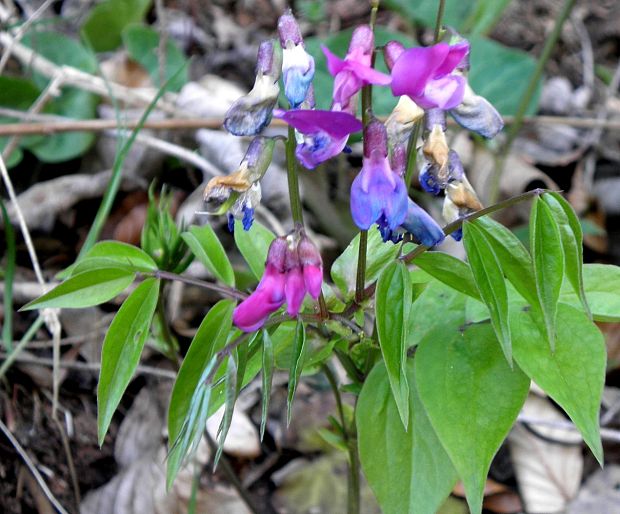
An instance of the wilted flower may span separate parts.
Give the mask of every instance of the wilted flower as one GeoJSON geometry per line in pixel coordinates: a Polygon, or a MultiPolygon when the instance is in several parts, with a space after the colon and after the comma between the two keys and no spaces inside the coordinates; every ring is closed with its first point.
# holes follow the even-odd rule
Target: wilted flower
{"type": "Polygon", "coordinates": [[[271,163],[275,143],[273,139],[261,136],[257,136],[252,140],[238,169],[229,175],[213,177],[205,187],[204,198],[207,213],[220,215],[229,212],[229,228],[235,219],[241,219],[245,230],[249,230],[253,221],[254,208],[260,203],[261,195],[260,180],[271,163]]]}
{"type": "Polygon", "coordinates": [[[239,136],[249,136],[258,134],[271,121],[272,111],[278,99],[279,93],[278,78],[279,80],[282,64],[282,53],[274,39],[262,43],[259,47],[256,69],[256,77],[253,89],[246,95],[236,100],[225,115],[224,126],[230,133],[239,136]]]}
{"type": "Polygon", "coordinates": [[[275,312],[286,303],[288,314],[293,317],[299,313],[304,298],[307,292],[315,300],[320,296],[323,273],[321,256],[317,249],[306,235],[301,227],[297,226],[290,234],[275,239],[271,244],[269,249],[264,273],[255,291],[246,299],[235,308],[233,315],[233,322],[241,331],[250,332],[255,331],[263,325],[271,313],[275,312]]]}
{"type": "Polygon", "coordinates": [[[331,53],[327,47],[321,46],[326,57],[328,70],[334,76],[333,101],[333,108],[353,113],[356,111],[357,99],[356,95],[362,87],[369,84],[387,85],[392,81],[390,76],[373,69],[372,64],[372,58],[374,50],[374,34],[369,25],[363,25],[356,28],[353,33],[347,54],[344,60],[331,53]]]}
{"type": "Polygon", "coordinates": [[[282,70],[285,95],[293,109],[298,108],[302,103],[306,97],[314,75],[315,65],[313,57],[305,51],[303,40],[299,26],[295,18],[290,10],[289,10],[278,19],[278,30],[283,51],[283,59],[282,70]]]}
{"type": "Polygon", "coordinates": [[[367,230],[374,223],[378,224],[384,240],[391,239],[391,234],[404,220],[407,213],[407,189],[401,176],[392,170],[388,159],[387,138],[386,130],[383,124],[374,118],[364,130],[364,156],[362,169],[353,182],[350,201],[353,220],[360,229],[367,230]]]}
{"type": "Polygon", "coordinates": [[[392,79],[391,86],[394,96],[408,95],[421,107],[425,109],[436,107],[443,109],[451,109],[460,104],[463,98],[466,80],[462,75],[454,72],[456,67],[469,51],[469,43],[464,41],[453,45],[441,43],[428,47],[417,47],[402,51],[398,57],[393,59],[397,49],[395,45],[388,52],[390,61],[392,65],[391,72],[392,79]]]}
{"type": "Polygon", "coordinates": [[[306,109],[285,111],[281,110],[274,110],[274,116],[284,121],[296,129],[299,133],[303,134],[303,142],[297,145],[296,156],[306,168],[313,169],[319,164],[340,153],[344,148],[350,134],[362,130],[362,123],[350,114],[344,112],[306,109]]]}
{"type": "MultiPolygon", "coordinates": [[[[459,180],[455,180],[447,184],[442,214],[446,222],[451,223],[483,208],[473,188],[464,174],[459,180]]],[[[462,229],[458,229],[450,234],[457,242],[462,238],[462,229]]]]}

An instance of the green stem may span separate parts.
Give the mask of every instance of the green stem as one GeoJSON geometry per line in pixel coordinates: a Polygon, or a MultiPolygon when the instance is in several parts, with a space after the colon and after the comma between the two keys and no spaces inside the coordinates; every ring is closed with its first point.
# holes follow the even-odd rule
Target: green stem
{"type": "Polygon", "coordinates": [[[360,465],[357,444],[356,424],[352,422],[351,429],[347,446],[349,457],[348,490],[348,508],[347,510],[348,514],[358,514],[360,511],[360,465]]]}
{"type": "Polygon", "coordinates": [[[357,303],[360,304],[364,298],[365,279],[367,259],[367,250],[368,230],[360,230],[359,247],[356,280],[356,287],[355,298],[357,303]]]}
{"type": "Polygon", "coordinates": [[[7,352],[11,352],[12,348],[13,334],[13,285],[15,273],[16,261],[16,249],[15,234],[3,201],[0,197],[0,208],[4,221],[4,225],[6,248],[6,263],[4,277],[4,324],[2,328],[2,335],[3,343],[7,352]]]}
{"type": "Polygon", "coordinates": [[[496,162],[496,172],[493,177],[489,194],[488,203],[495,203],[499,195],[499,188],[501,179],[505,166],[507,157],[514,142],[523,124],[526,112],[530,105],[545,67],[561,34],[564,23],[569,16],[575,3],[575,0],[565,0],[564,4],[560,13],[556,19],[554,27],[544,46],[533,74],[531,76],[529,82],[517,108],[513,121],[508,130],[506,140],[503,146],[500,157],[496,162]]]}
{"type": "Polygon", "coordinates": [[[6,358],[0,367],[0,379],[2,378],[24,348],[33,338],[40,327],[44,324],[44,320],[42,316],[39,316],[33,323],[13,350],[6,358]]]}
{"type": "Polygon", "coordinates": [[[437,43],[439,42],[441,35],[442,21],[444,13],[445,7],[445,0],[440,0],[437,13],[436,20],[434,35],[434,42],[437,43]]]}
{"type": "Polygon", "coordinates": [[[411,184],[412,176],[416,166],[417,156],[417,143],[421,130],[422,120],[415,122],[414,127],[410,135],[408,143],[407,154],[407,163],[405,177],[405,184],[408,190],[411,184]]]}
{"type": "Polygon", "coordinates": [[[287,172],[289,196],[293,222],[303,224],[303,216],[299,190],[298,175],[297,171],[298,169],[295,153],[296,144],[295,135],[294,127],[288,126],[288,137],[286,143],[286,154],[287,172]]]}

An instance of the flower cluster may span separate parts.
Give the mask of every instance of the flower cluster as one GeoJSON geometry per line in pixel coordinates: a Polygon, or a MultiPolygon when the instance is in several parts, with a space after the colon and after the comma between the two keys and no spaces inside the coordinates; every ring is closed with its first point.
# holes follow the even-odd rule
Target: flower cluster
{"type": "Polygon", "coordinates": [[[233,323],[243,331],[248,332],[254,331],[262,326],[270,314],[276,311],[286,303],[287,307],[286,312],[291,316],[298,316],[304,298],[307,293],[315,300],[320,296],[323,274],[322,261],[319,251],[305,234],[302,227],[298,226],[286,236],[276,238],[270,245],[264,273],[255,291],[246,299],[237,306],[233,314],[233,323]]]}
{"type": "MultiPolygon", "coordinates": [[[[255,85],[249,93],[235,102],[226,114],[224,125],[231,134],[254,137],[238,169],[226,176],[213,178],[206,187],[205,197],[208,213],[228,214],[231,231],[235,220],[240,218],[246,231],[251,227],[254,211],[261,198],[260,180],[271,163],[275,139],[259,135],[275,116],[294,129],[297,160],[310,170],[345,150],[350,135],[364,129],[363,167],[352,183],[350,201],[352,219],[364,231],[376,223],[384,240],[396,242],[409,233],[414,241],[430,247],[443,242],[444,232],[434,219],[408,196],[407,171],[411,134],[416,123],[424,123],[422,154],[425,158],[419,174],[421,188],[434,195],[444,194],[443,218],[450,223],[482,207],[466,176],[458,154],[447,145],[445,115],[450,114],[460,125],[487,138],[493,137],[504,127],[501,117],[486,99],[475,94],[467,81],[470,47],[467,41],[454,34],[450,43],[443,42],[427,47],[406,48],[394,40],[383,46],[383,56],[390,73],[386,74],[374,69],[375,42],[372,28],[365,24],[353,31],[347,54],[342,59],[323,46],[328,70],[334,78],[330,110],[316,110],[313,83],[315,59],[307,52],[299,26],[289,9],[278,21],[279,43],[273,39],[260,44],[257,60],[255,85]],[[360,91],[368,85],[389,87],[399,103],[384,124],[368,112],[369,121],[364,127],[356,116],[360,91]],[[280,76],[289,109],[277,108],[280,76]]],[[[321,291],[322,267],[320,255],[299,225],[288,236],[276,238],[270,247],[265,272],[255,292],[235,309],[234,322],[241,330],[252,331],[263,325],[268,316],[286,304],[288,315],[297,316],[306,293],[316,300],[321,291]]],[[[458,230],[451,235],[458,240],[461,236],[458,230]]]]}

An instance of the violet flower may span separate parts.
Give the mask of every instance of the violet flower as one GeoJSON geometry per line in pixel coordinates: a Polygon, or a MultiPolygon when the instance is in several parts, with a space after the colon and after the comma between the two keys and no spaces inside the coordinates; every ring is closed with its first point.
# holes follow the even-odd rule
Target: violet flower
{"type": "Polygon", "coordinates": [[[462,75],[453,72],[460,62],[469,52],[469,43],[464,41],[453,45],[442,43],[427,47],[417,47],[402,51],[397,57],[392,56],[388,64],[392,64],[391,71],[392,80],[391,85],[392,91],[395,96],[407,95],[411,98],[421,107],[425,109],[436,107],[444,109],[452,109],[461,103],[464,95],[466,80],[462,75]]]}
{"type": "Polygon", "coordinates": [[[241,330],[245,332],[251,332],[260,328],[271,314],[279,309],[286,303],[288,314],[293,317],[297,316],[301,308],[305,295],[309,294],[315,301],[320,295],[323,276],[322,260],[319,251],[305,234],[301,226],[297,226],[290,234],[275,239],[269,247],[265,271],[255,291],[246,299],[237,306],[233,313],[233,323],[241,330]]]}
{"type": "Polygon", "coordinates": [[[401,176],[393,171],[389,163],[387,147],[387,133],[384,125],[374,118],[364,130],[364,154],[362,171],[357,175],[352,185],[350,203],[353,220],[360,229],[368,230],[373,223],[377,223],[384,239],[391,239],[391,234],[405,219],[407,212],[407,189],[401,176]]]}
{"type": "Polygon", "coordinates": [[[442,229],[432,217],[422,208],[409,198],[406,218],[401,227],[407,232],[411,234],[416,241],[428,247],[432,247],[442,243],[445,237],[442,229]]]}
{"type": "Polygon", "coordinates": [[[276,109],[274,113],[274,117],[281,119],[293,127],[304,136],[303,143],[297,145],[296,156],[306,169],[313,169],[319,164],[340,153],[344,148],[350,134],[362,130],[362,123],[352,115],[345,112],[304,109],[284,111],[276,109]]]}
{"type": "Polygon", "coordinates": [[[335,55],[326,47],[322,46],[327,62],[327,68],[334,77],[333,102],[334,109],[355,113],[357,104],[356,95],[362,87],[369,84],[384,85],[390,84],[391,80],[390,76],[373,69],[372,64],[372,58],[374,50],[374,34],[369,25],[363,25],[356,28],[353,32],[349,48],[344,60],[335,55]]]}
{"type": "Polygon", "coordinates": [[[305,51],[302,35],[298,24],[290,9],[278,19],[278,29],[283,55],[282,71],[285,95],[293,109],[298,108],[306,97],[314,75],[315,67],[314,58],[305,51]]]}

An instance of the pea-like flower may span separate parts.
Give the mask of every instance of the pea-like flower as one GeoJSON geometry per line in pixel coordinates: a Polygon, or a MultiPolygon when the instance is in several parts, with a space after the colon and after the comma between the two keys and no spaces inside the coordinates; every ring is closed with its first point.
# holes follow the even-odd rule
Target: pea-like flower
{"type": "Polygon", "coordinates": [[[293,109],[298,108],[306,97],[314,75],[315,67],[314,58],[306,52],[298,23],[290,10],[289,10],[278,19],[278,29],[283,55],[282,71],[285,95],[293,109]]]}
{"type": "Polygon", "coordinates": [[[390,76],[373,69],[372,64],[372,58],[374,50],[374,34],[369,25],[363,25],[356,28],[353,32],[349,48],[344,60],[335,55],[326,47],[322,45],[322,50],[326,57],[328,70],[334,76],[333,99],[333,109],[355,113],[357,104],[357,94],[363,86],[371,84],[380,85],[388,85],[392,81],[390,76]]]}
{"type": "Polygon", "coordinates": [[[363,166],[361,171],[354,180],[351,190],[351,196],[350,203],[353,220],[360,229],[367,230],[373,223],[377,223],[384,239],[391,239],[391,234],[405,219],[407,212],[407,189],[401,176],[392,170],[388,157],[387,144],[387,133],[384,125],[374,118],[366,127],[364,133],[364,151],[363,166]]]}
{"type": "Polygon", "coordinates": [[[234,227],[234,219],[241,219],[245,230],[249,230],[252,224],[254,211],[261,199],[260,180],[268,168],[271,162],[275,143],[273,139],[261,136],[257,136],[252,140],[238,169],[229,175],[213,177],[208,183],[204,192],[204,199],[206,206],[206,213],[219,215],[229,212],[229,228],[234,227]]]}
{"type": "Polygon", "coordinates": [[[277,102],[279,94],[278,82],[282,65],[282,52],[274,39],[260,43],[257,59],[255,84],[251,91],[234,102],[225,115],[224,126],[231,134],[239,136],[250,136],[258,134],[271,120],[273,109],[277,102]]]}
{"type": "Polygon", "coordinates": [[[427,47],[417,47],[404,50],[398,55],[398,45],[392,45],[388,50],[388,65],[392,63],[391,70],[392,81],[391,85],[392,91],[395,96],[407,95],[422,108],[426,109],[436,107],[443,109],[452,109],[462,102],[465,89],[466,79],[454,70],[469,51],[469,42],[463,41],[453,45],[442,43],[427,47]]]}
{"type": "Polygon", "coordinates": [[[443,242],[445,236],[443,230],[433,218],[422,208],[409,198],[407,213],[405,220],[402,224],[402,229],[411,234],[415,241],[429,247],[435,246],[443,242]]]}
{"type": "Polygon", "coordinates": [[[306,109],[284,111],[275,109],[274,116],[286,122],[303,135],[303,142],[296,146],[296,156],[306,169],[313,169],[319,164],[342,152],[345,147],[350,134],[362,130],[362,123],[352,115],[345,112],[306,109]]]}
{"type": "Polygon", "coordinates": [[[306,235],[301,226],[297,226],[290,234],[274,239],[269,248],[264,274],[254,292],[240,304],[236,308],[233,313],[233,323],[241,330],[245,332],[253,332],[262,326],[270,315],[286,304],[288,314],[293,317],[298,315],[305,295],[309,294],[315,301],[320,295],[323,276],[322,260],[319,251],[306,235]]]}

